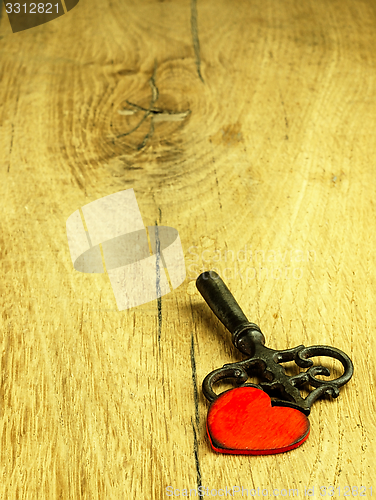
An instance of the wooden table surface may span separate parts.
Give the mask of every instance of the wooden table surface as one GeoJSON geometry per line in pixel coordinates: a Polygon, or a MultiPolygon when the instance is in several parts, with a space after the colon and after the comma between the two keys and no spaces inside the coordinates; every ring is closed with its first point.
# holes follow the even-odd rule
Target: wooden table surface
{"type": "MultiPolygon", "coordinates": [[[[0,499],[83,499],[166,498],[200,488],[201,496],[225,495],[241,498],[243,494],[268,497],[312,494],[320,499],[320,487],[335,488],[334,498],[376,495],[374,468],[375,444],[375,292],[376,50],[376,7],[372,0],[283,0],[279,2],[268,0],[81,0],[74,9],[52,22],[13,34],[3,4],[0,28],[0,261],[1,271],[0,346],[0,499]],[[337,399],[316,401],[311,412],[311,436],[300,448],[284,454],[268,456],[229,456],[213,453],[205,433],[207,404],[201,390],[202,379],[213,369],[242,358],[228,334],[197,293],[194,281],[201,271],[215,268],[220,272],[250,320],[260,325],[270,347],[282,349],[300,344],[330,344],[343,350],[354,360],[355,374],[337,399]],[[67,241],[66,220],[76,210],[96,199],[133,187],[145,225],[166,225],[178,229],[184,250],[187,278],[179,288],[158,300],[119,312],[107,274],[85,274],[74,270],[67,241]]],[[[338,362],[326,364],[338,373],[338,362]]]]}

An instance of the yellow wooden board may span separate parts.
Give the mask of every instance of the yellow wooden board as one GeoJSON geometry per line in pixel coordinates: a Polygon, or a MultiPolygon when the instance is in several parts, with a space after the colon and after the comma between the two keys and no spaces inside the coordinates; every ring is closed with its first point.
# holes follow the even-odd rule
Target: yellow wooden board
{"type": "Polygon", "coordinates": [[[376,50],[376,9],[372,0],[281,0],[174,0],[170,1],[84,0],[62,17],[34,28],[13,34],[3,4],[0,31],[0,473],[0,499],[82,499],[166,498],[201,490],[201,495],[254,496],[316,496],[334,488],[334,498],[374,495],[375,417],[375,292],[376,50]],[[311,436],[299,449],[275,456],[224,456],[211,451],[204,427],[208,405],[200,390],[203,378],[212,370],[242,357],[231,344],[230,336],[218,322],[195,289],[194,280],[201,271],[214,268],[222,275],[250,320],[260,325],[270,347],[281,349],[301,344],[328,344],[340,348],[354,360],[355,374],[338,399],[318,401],[311,410],[311,436]],[[119,312],[107,274],[85,274],[74,270],[67,241],[66,220],[76,210],[97,199],[133,187],[145,225],[166,225],[178,229],[184,249],[187,277],[181,286],[161,299],[159,316],[157,300],[119,312]]]}

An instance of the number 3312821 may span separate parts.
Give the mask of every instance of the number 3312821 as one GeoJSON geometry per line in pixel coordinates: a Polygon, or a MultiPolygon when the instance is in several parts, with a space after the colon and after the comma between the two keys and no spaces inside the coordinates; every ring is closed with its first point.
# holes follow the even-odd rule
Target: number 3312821
{"type": "Polygon", "coordinates": [[[31,3],[30,5],[17,3],[14,4],[8,3],[5,4],[7,14],[12,14],[25,13],[54,13],[54,12],[58,13],[59,4],[58,3],[54,5],[51,3],[43,4],[45,3],[31,3]],[[56,11],[53,9],[56,8],[56,11]]]}

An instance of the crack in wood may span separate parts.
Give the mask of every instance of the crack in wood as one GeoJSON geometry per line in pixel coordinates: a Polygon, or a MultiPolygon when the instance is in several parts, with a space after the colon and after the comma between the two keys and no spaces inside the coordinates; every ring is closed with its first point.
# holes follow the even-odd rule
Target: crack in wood
{"type": "Polygon", "coordinates": [[[14,130],[14,125],[12,122],[12,129],[11,140],[9,152],[9,162],[7,170],[8,174],[10,170],[11,159],[11,156],[13,148],[14,130]]]}
{"type": "Polygon", "coordinates": [[[198,391],[197,377],[196,364],[195,357],[194,338],[192,333],[191,338],[191,361],[192,379],[194,395],[195,413],[196,425],[198,429],[200,424],[199,412],[199,408],[198,404],[199,400],[198,391]]]}
{"type": "Polygon", "coordinates": [[[198,491],[200,491],[202,484],[202,477],[200,464],[199,460],[198,449],[198,442],[197,433],[194,422],[192,417],[191,422],[193,431],[194,441],[194,454],[196,470],[196,479],[197,483],[198,491]]]}
{"type": "MultiPolygon", "coordinates": [[[[149,111],[153,115],[152,117],[154,122],[171,121],[183,121],[191,112],[191,110],[187,110],[182,112],[175,111],[165,110],[158,108],[154,108],[149,111]]],[[[134,110],[126,109],[117,111],[121,115],[127,116],[136,114],[138,111],[142,111],[146,112],[148,109],[127,100],[126,101],[127,104],[135,109],[134,110]]]]}
{"type": "Polygon", "coordinates": [[[145,111],[144,115],[137,125],[132,129],[128,132],[118,135],[117,138],[124,137],[129,135],[136,131],[148,117],[151,113],[151,109],[152,109],[155,103],[158,98],[159,94],[158,90],[155,84],[155,75],[157,66],[155,62],[153,73],[150,79],[149,80],[149,84],[151,88],[152,92],[152,95],[151,100],[149,106],[145,111]]]}
{"type": "Polygon", "coordinates": [[[137,146],[137,150],[139,150],[143,149],[146,145],[149,139],[153,136],[154,132],[154,124],[153,117],[150,122],[149,132],[146,134],[142,142],[137,146]]]}
{"type": "Polygon", "coordinates": [[[200,46],[198,33],[197,4],[197,0],[191,0],[191,30],[193,46],[195,54],[197,71],[199,77],[202,82],[205,83],[201,73],[201,65],[200,46]]]}
{"type": "MultiPolygon", "coordinates": [[[[157,229],[155,240],[156,249],[155,253],[156,257],[156,289],[157,301],[158,323],[158,335],[157,340],[158,338],[159,353],[161,349],[162,322],[162,311],[161,276],[161,260],[160,241],[157,229]]],[[[155,221],[155,226],[158,227],[158,223],[159,222],[155,221]]],[[[162,264],[162,270],[163,268],[163,262],[162,264]]]]}
{"type": "Polygon", "coordinates": [[[182,121],[192,112],[189,109],[183,112],[179,112],[157,108],[153,106],[159,98],[159,91],[156,85],[155,80],[157,65],[155,62],[153,73],[149,81],[149,86],[150,84],[152,94],[150,103],[148,109],[130,101],[126,100],[126,103],[134,109],[130,109],[118,110],[118,114],[126,116],[133,115],[142,110],[144,114],[138,124],[129,131],[116,136],[116,139],[130,135],[136,131],[146,120],[149,116],[151,118],[149,130],[143,139],[141,143],[137,146],[137,150],[140,150],[144,148],[149,140],[153,136],[155,128],[154,124],[158,122],[167,121],[182,121]]]}
{"type": "Polygon", "coordinates": [[[200,464],[199,457],[199,444],[197,434],[199,431],[200,424],[199,409],[199,405],[198,407],[199,400],[197,382],[197,374],[196,367],[195,354],[194,337],[192,332],[191,337],[191,362],[192,378],[194,398],[195,412],[195,421],[191,417],[191,422],[192,426],[194,441],[194,454],[196,470],[197,483],[198,489],[202,484],[202,477],[200,464]]]}

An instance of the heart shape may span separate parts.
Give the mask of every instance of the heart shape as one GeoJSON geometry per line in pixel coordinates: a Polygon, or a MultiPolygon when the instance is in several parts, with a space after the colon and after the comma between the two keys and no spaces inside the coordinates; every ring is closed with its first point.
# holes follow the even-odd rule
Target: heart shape
{"type": "Polygon", "coordinates": [[[232,389],[221,394],[211,405],[208,413],[207,424],[207,429],[210,441],[214,450],[221,453],[258,455],[275,454],[291,450],[301,445],[308,437],[310,429],[309,421],[305,414],[294,408],[278,406],[272,406],[270,397],[262,390],[251,386],[245,386],[238,388],[232,389]]]}

